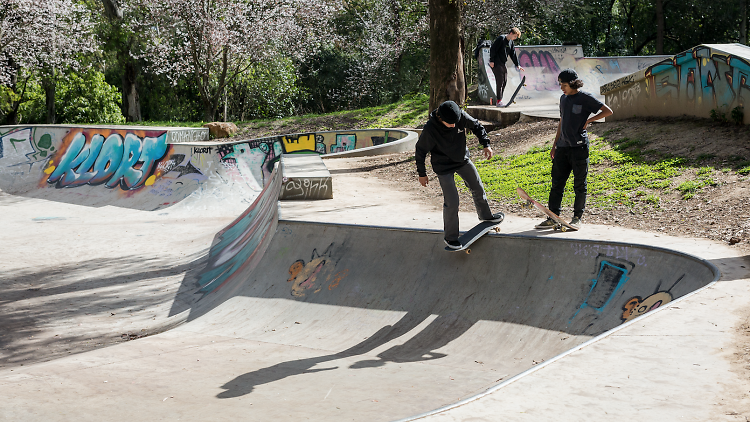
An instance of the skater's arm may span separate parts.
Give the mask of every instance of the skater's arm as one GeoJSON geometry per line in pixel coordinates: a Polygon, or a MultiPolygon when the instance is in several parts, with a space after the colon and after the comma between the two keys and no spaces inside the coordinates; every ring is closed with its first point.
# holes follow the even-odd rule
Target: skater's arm
{"type": "Polygon", "coordinates": [[[599,110],[598,114],[595,115],[586,120],[585,125],[584,123],[583,129],[586,129],[591,122],[605,118],[612,115],[613,113],[612,109],[608,106],[605,103],[599,110]]]}
{"type": "Polygon", "coordinates": [[[561,127],[562,119],[560,119],[558,125],[556,134],[550,154],[551,159],[554,159],[556,151],[558,141],[559,141],[561,134],[561,127]]]}
{"type": "Polygon", "coordinates": [[[426,156],[430,149],[428,146],[430,142],[429,143],[428,135],[423,131],[419,138],[415,148],[415,160],[417,168],[418,176],[419,181],[422,186],[427,186],[428,180],[426,173],[426,168],[425,164],[426,156]]]}
{"type": "Polygon", "coordinates": [[[515,66],[518,71],[523,72],[525,69],[519,65],[519,63],[514,46],[511,46],[509,55],[515,66]]]}

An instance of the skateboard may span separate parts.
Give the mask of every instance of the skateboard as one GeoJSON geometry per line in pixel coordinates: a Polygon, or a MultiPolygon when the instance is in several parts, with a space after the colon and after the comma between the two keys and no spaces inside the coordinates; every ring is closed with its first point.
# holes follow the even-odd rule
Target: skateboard
{"type": "Polygon", "coordinates": [[[481,222],[459,237],[459,241],[463,246],[459,249],[453,249],[446,246],[445,251],[456,252],[464,251],[469,255],[471,252],[470,246],[476,241],[491,230],[498,232],[500,231],[499,226],[502,222],[481,222]]]}
{"type": "Polygon", "coordinates": [[[531,206],[535,206],[537,208],[557,223],[557,225],[553,227],[555,231],[559,230],[563,232],[570,231],[575,231],[579,230],[572,226],[540,203],[529,196],[522,188],[518,187],[517,190],[518,195],[523,199],[526,200],[526,207],[531,208],[531,206]]]}
{"type": "Polygon", "coordinates": [[[515,103],[515,99],[517,95],[522,87],[526,86],[525,81],[526,83],[526,76],[524,75],[520,83],[513,94],[508,103],[504,105],[504,109],[515,103]]]}

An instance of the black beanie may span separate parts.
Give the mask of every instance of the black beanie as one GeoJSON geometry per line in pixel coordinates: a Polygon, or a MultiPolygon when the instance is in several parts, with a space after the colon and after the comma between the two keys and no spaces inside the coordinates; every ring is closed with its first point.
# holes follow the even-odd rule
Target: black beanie
{"type": "Polygon", "coordinates": [[[563,83],[569,83],[578,79],[578,76],[575,70],[569,68],[561,71],[558,76],[558,80],[563,83]]]}
{"type": "Polygon", "coordinates": [[[461,114],[461,109],[455,102],[451,101],[446,101],[440,105],[437,113],[441,120],[449,124],[456,124],[460,120],[461,114]]]}

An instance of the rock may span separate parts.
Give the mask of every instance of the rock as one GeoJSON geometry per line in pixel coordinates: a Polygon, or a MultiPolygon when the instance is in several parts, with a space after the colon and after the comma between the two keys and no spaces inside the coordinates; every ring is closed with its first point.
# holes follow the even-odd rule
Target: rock
{"type": "Polygon", "coordinates": [[[209,129],[209,133],[215,138],[227,138],[231,136],[238,131],[237,127],[234,123],[230,122],[213,122],[202,125],[209,129]]]}
{"type": "Polygon", "coordinates": [[[731,237],[728,244],[733,245],[738,243],[742,240],[738,237],[731,237]]]}

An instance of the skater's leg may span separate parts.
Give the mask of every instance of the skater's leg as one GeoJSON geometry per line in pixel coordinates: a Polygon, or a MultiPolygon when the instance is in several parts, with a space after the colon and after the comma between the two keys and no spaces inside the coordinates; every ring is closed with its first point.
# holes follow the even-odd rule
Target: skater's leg
{"type": "Polygon", "coordinates": [[[481,179],[473,163],[471,161],[457,170],[457,172],[464,181],[465,185],[470,189],[477,213],[479,219],[484,220],[492,219],[493,215],[486,196],[481,179]]]}
{"type": "Polygon", "coordinates": [[[587,178],[589,163],[589,149],[588,145],[583,147],[575,148],[571,156],[571,164],[574,177],[574,190],[575,194],[574,209],[574,216],[579,218],[583,215],[585,208],[587,196],[587,178]]]}
{"type": "Polygon", "coordinates": [[[455,182],[453,173],[442,175],[438,175],[438,179],[442,189],[444,200],[443,210],[444,230],[444,237],[446,241],[457,241],[459,236],[459,218],[458,214],[459,208],[459,197],[455,182]]]}
{"type": "Polygon", "coordinates": [[[569,158],[569,152],[570,148],[557,148],[553,162],[551,173],[551,186],[548,204],[548,209],[559,216],[561,211],[561,205],[565,186],[572,169],[569,158]]]}

